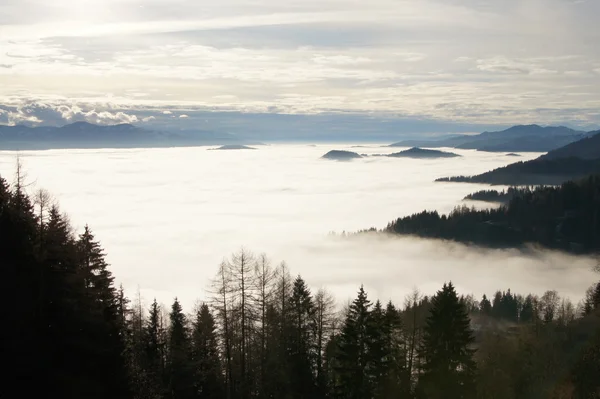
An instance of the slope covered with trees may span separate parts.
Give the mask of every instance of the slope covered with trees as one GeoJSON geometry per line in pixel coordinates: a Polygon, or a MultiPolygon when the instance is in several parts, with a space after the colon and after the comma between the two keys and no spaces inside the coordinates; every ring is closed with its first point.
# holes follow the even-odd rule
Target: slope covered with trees
{"type": "Polygon", "coordinates": [[[398,219],[390,223],[385,230],[392,233],[417,235],[423,237],[447,239],[489,246],[517,246],[526,243],[536,243],[547,247],[575,251],[591,252],[600,249],[600,222],[598,217],[600,209],[600,176],[596,175],[578,181],[570,181],[558,187],[539,187],[534,190],[528,189],[513,190],[513,197],[507,205],[494,209],[477,210],[462,206],[447,215],[441,215],[434,211],[426,211],[398,219]]]}
{"type": "Polygon", "coordinates": [[[128,300],[122,288],[117,289],[100,245],[87,226],[81,234],[75,234],[64,216],[43,191],[29,198],[19,174],[12,188],[0,178],[0,263],[6,273],[2,281],[6,307],[0,346],[7,367],[0,397],[40,397],[81,398],[197,399],[215,398],[375,398],[535,398],[562,397],[593,398],[600,388],[600,283],[591,286],[579,308],[552,290],[539,297],[498,291],[491,300],[459,296],[451,282],[430,298],[415,291],[402,307],[370,300],[362,286],[353,302],[340,312],[333,299],[323,288],[313,293],[301,276],[292,277],[284,262],[274,267],[265,255],[257,256],[242,248],[218,266],[209,296],[189,315],[176,297],[168,309],[154,301],[146,308],[140,296],[128,300]]]}
{"type": "Polygon", "coordinates": [[[452,182],[483,183],[495,185],[557,185],[569,180],[581,178],[590,174],[600,173],[600,132],[591,132],[582,139],[556,149],[536,159],[524,162],[518,162],[474,176],[464,176],[444,177],[435,180],[439,182],[452,182]]]}
{"type": "Polygon", "coordinates": [[[566,181],[571,180],[579,179],[588,175],[600,173],[600,159],[591,160],[573,157],[569,158],[547,159],[536,159],[524,162],[513,163],[476,176],[465,176],[445,177],[436,179],[436,182],[450,182],[481,183],[495,185],[511,185],[515,186],[538,185],[558,185],[566,181]]]}
{"type": "Polygon", "coordinates": [[[574,157],[591,160],[598,159],[600,158],[600,131],[594,131],[596,132],[591,132],[583,139],[549,152],[541,157],[539,159],[556,159],[574,157]]]}

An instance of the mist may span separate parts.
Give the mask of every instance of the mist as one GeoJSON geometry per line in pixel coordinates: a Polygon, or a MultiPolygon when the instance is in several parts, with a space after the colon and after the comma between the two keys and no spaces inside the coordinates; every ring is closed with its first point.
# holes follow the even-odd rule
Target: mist
{"type": "MultiPolygon", "coordinates": [[[[393,219],[427,209],[445,213],[462,204],[464,195],[488,187],[476,184],[434,183],[435,177],[477,174],[515,161],[504,154],[451,149],[463,157],[429,160],[368,157],[345,163],[320,159],[328,150],[341,149],[371,154],[389,153],[401,150],[370,145],[358,147],[354,144],[280,145],[262,146],[256,151],[209,151],[205,148],[94,150],[52,150],[20,153],[30,184],[29,191],[44,187],[52,193],[79,233],[88,224],[105,249],[115,277],[132,296],[138,287],[143,297],[169,304],[176,295],[188,309],[198,299],[205,299],[208,285],[222,259],[243,246],[255,253],[266,252],[274,265],[285,260],[293,275],[300,274],[314,290],[326,286],[341,303],[354,296],[361,283],[372,297],[401,303],[413,287],[432,295],[445,281],[452,280],[461,293],[479,295],[509,288],[516,293],[541,293],[552,288],[577,302],[594,279],[592,269],[595,259],[533,248],[522,250],[492,250],[433,240],[369,235],[349,238],[332,237],[328,233],[384,226],[393,219]]],[[[15,152],[0,152],[0,174],[10,182],[14,176],[15,152]]],[[[524,153],[520,160],[534,159],[540,154],[524,153]]]]}

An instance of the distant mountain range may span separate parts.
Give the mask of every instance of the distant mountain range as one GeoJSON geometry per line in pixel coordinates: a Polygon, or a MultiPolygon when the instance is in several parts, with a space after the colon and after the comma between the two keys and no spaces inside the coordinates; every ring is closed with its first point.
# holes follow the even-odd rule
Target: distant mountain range
{"type": "Polygon", "coordinates": [[[391,144],[390,147],[424,147],[435,148],[446,147],[462,149],[473,149],[481,151],[498,152],[547,152],[577,141],[591,134],[562,126],[554,127],[543,127],[535,125],[517,125],[502,131],[492,132],[486,132],[476,135],[458,135],[438,140],[407,140],[391,144]]]}
{"type": "Polygon", "coordinates": [[[438,179],[435,181],[452,182],[485,183],[496,185],[557,185],[569,180],[573,180],[593,174],[600,174],[600,131],[590,132],[594,136],[582,138],[578,141],[552,151],[531,161],[514,163],[479,175],[446,177],[438,179]]]}
{"type": "Polygon", "coordinates": [[[33,150],[79,148],[125,148],[148,147],[174,147],[212,145],[247,144],[257,144],[238,139],[234,136],[223,133],[203,132],[163,132],[144,129],[128,124],[122,124],[105,126],[82,122],[77,122],[60,127],[47,126],[29,127],[20,125],[14,126],[8,126],[0,125],[0,150],[33,150]]]}

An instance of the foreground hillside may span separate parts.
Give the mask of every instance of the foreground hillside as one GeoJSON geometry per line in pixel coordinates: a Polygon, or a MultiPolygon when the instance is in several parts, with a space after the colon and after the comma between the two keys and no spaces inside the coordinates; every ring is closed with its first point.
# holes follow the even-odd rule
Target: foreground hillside
{"type": "MultiPolygon", "coordinates": [[[[12,188],[0,177],[0,263],[3,268],[2,291],[6,298],[0,349],[5,363],[3,392],[16,393],[5,397],[43,397],[102,399],[150,399],[369,398],[432,399],[443,398],[594,398],[600,387],[600,284],[592,284],[580,308],[551,289],[540,295],[499,290],[478,300],[470,295],[459,295],[452,283],[445,283],[433,296],[414,292],[403,306],[371,300],[361,285],[355,298],[342,313],[325,288],[313,293],[301,276],[293,277],[284,262],[274,268],[266,255],[256,256],[243,248],[217,266],[208,296],[189,315],[176,297],[168,310],[154,300],[146,307],[141,296],[130,302],[122,288],[117,290],[102,249],[87,226],[80,235],[75,235],[67,219],[42,191],[31,200],[26,193],[20,174],[12,188]]],[[[586,193],[573,188],[564,200],[574,206],[589,207],[586,193]]],[[[200,293],[207,282],[198,282],[200,293]]]]}
{"type": "Polygon", "coordinates": [[[386,231],[399,234],[408,234],[431,238],[436,238],[475,243],[480,245],[505,247],[518,246],[528,243],[536,243],[546,247],[578,252],[592,252],[600,250],[600,175],[595,175],[578,181],[570,181],[558,187],[539,187],[534,190],[524,189],[513,193],[513,197],[508,204],[495,209],[477,210],[464,207],[456,209],[448,215],[441,215],[434,211],[428,211],[395,220],[387,226],[386,231]]]}

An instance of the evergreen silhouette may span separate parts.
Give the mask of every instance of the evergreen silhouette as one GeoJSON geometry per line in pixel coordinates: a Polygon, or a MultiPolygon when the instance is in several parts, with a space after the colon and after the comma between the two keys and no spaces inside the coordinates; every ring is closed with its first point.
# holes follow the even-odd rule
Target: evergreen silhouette
{"type": "Polygon", "coordinates": [[[194,376],[196,393],[198,398],[215,399],[223,398],[225,391],[221,364],[219,356],[218,341],[217,337],[215,320],[207,304],[202,304],[196,315],[196,319],[194,322],[192,336],[192,359],[195,371],[194,376]]]}
{"type": "Polygon", "coordinates": [[[168,397],[175,399],[190,399],[195,397],[193,373],[192,364],[190,356],[191,347],[189,335],[187,329],[187,321],[179,302],[176,298],[171,309],[170,317],[168,371],[169,384],[168,382],[168,397]]]}
{"type": "Polygon", "coordinates": [[[474,396],[475,388],[475,363],[473,359],[474,351],[471,347],[474,342],[474,337],[470,325],[470,319],[459,299],[452,283],[447,283],[432,299],[432,307],[425,327],[423,340],[420,350],[420,355],[423,359],[422,370],[422,375],[419,381],[419,392],[427,398],[470,398],[474,396]]]}
{"type": "Polygon", "coordinates": [[[359,290],[357,298],[353,301],[348,310],[344,324],[338,342],[339,349],[338,360],[339,385],[337,386],[338,394],[342,397],[350,399],[358,399],[371,397],[372,393],[372,389],[369,372],[370,361],[368,352],[370,343],[369,330],[371,302],[367,299],[367,295],[362,285],[359,290]]]}

